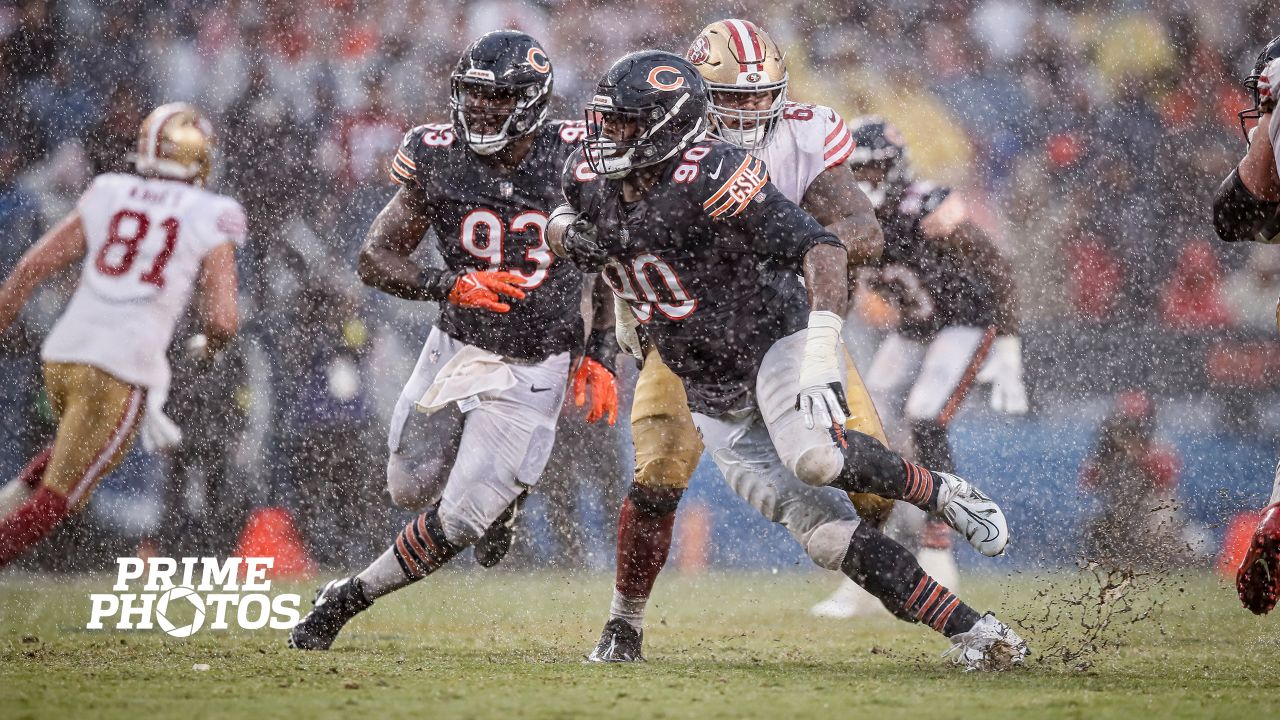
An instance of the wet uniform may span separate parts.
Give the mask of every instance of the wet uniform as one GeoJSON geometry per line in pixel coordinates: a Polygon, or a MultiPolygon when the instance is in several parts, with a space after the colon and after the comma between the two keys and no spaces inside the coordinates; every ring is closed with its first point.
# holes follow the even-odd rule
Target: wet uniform
{"type": "Polygon", "coordinates": [[[408,132],[389,169],[393,180],[422,197],[447,268],[457,271],[505,270],[521,276],[525,299],[503,298],[512,308],[507,314],[441,303],[441,314],[393,411],[389,434],[388,489],[395,504],[419,512],[437,501],[446,537],[460,547],[472,543],[529,486],[537,481],[550,455],[573,352],[582,348],[584,328],[580,310],[584,275],[570,263],[554,256],[545,240],[548,212],[561,203],[560,170],[584,132],[583,123],[549,122],[537,130],[528,153],[508,176],[459,141],[451,125],[423,125],[408,132]]]}
{"type": "Polygon", "coordinates": [[[582,122],[548,122],[539,130],[526,157],[508,177],[500,174],[492,165],[456,140],[451,124],[433,124],[416,127],[407,133],[391,165],[392,180],[422,195],[431,206],[431,226],[438,238],[443,261],[450,270],[506,270],[521,276],[528,295],[524,300],[508,299],[511,309],[507,314],[443,303],[438,328],[457,340],[518,360],[541,360],[556,353],[575,349],[582,341],[581,297],[582,275],[572,264],[556,258],[544,241],[548,211],[560,203],[559,176],[567,156],[585,133],[582,122]]]}
{"type": "Polygon", "coordinates": [[[952,190],[924,181],[916,181],[905,188],[889,215],[880,217],[886,243],[878,267],[867,269],[871,287],[884,294],[899,309],[899,325],[880,346],[867,374],[867,385],[882,412],[903,404],[900,396],[906,391],[904,414],[908,421],[934,420],[947,424],[959,409],[995,337],[997,297],[982,268],[975,267],[971,260],[931,239],[922,231],[921,223],[947,199],[952,190]]]}
{"type": "Polygon", "coordinates": [[[662,180],[637,203],[621,202],[621,183],[591,176],[579,152],[566,170],[565,194],[570,204],[595,222],[612,256],[602,273],[617,294],[627,301],[645,333],[672,371],[683,380],[694,412],[717,415],[745,404],[763,355],[775,341],[805,328],[809,307],[800,275],[800,262],[809,249],[818,244],[840,245],[837,239],[769,184],[764,163],[732,145],[706,140],[687,150],[682,159],[670,163],[662,180]]]}
{"type": "Polygon", "coordinates": [[[765,517],[786,527],[819,566],[838,570],[859,518],[846,493],[830,487],[805,485],[796,475],[798,463],[815,449],[829,453],[834,446],[825,428],[806,429],[802,415],[794,409],[809,306],[800,275],[803,257],[819,243],[842,247],[840,241],[769,182],[764,162],[731,145],[706,140],[691,147],[663,168],[661,179],[636,203],[621,202],[621,183],[593,175],[579,153],[572,156],[565,172],[565,196],[570,205],[597,226],[597,237],[611,257],[602,274],[635,315],[643,333],[685,387],[697,427],[710,454],[731,488],[765,517]]]}

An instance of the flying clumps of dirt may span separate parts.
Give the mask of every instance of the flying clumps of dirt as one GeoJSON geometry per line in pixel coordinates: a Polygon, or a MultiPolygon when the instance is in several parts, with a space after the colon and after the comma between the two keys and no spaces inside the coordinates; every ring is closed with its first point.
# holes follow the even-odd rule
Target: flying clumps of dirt
{"type": "Polygon", "coordinates": [[[1079,563],[1080,572],[1066,575],[1060,572],[1038,578],[1044,585],[1036,588],[1032,600],[1022,608],[1024,614],[1019,618],[1014,610],[1010,618],[1033,639],[1036,662],[1059,664],[1081,671],[1088,671],[1100,655],[1116,651],[1125,645],[1127,635],[1137,623],[1157,622],[1171,590],[1176,590],[1177,578],[1169,573],[1086,560],[1079,563]]]}

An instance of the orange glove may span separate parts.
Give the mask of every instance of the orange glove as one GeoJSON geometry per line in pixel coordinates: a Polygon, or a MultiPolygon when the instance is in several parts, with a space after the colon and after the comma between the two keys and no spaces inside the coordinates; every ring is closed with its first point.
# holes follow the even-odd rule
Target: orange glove
{"type": "Polygon", "coordinates": [[[477,271],[465,274],[458,278],[448,297],[449,302],[462,307],[484,309],[504,314],[510,310],[510,305],[501,301],[499,294],[519,299],[525,298],[525,291],[518,285],[523,279],[513,273],[502,271],[477,271]]]}
{"type": "Polygon", "coordinates": [[[580,407],[585,406],[588,387],[591,393],[591,406],[587,416],[587,421],[593,423],[608,414],[608,422],[612,427],[616,422],[618,407],[617,388],[615,375],[601,363],[589,357],[584,357],[573,375],[573,387],[575,406],[580,407]]]}

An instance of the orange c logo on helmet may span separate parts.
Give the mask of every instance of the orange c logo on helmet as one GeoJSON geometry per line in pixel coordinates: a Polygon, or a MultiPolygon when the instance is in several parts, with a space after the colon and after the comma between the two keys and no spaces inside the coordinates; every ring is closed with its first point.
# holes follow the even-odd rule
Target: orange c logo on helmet
{"type": "Polygon", "coordinates": [[[527,53],[527,60],[532,67],[539,72],[544,74],[550,72],[551,68],[550,64],[544,52],[540,47],[535,46],[530,48],[527,53]]]}
{"type": "Polygon", "coordinates": [[[647,78],[648,82],[657,89],[667,91],[676,89],[685,85],[685,79],[681,72],[676,68],[671,66],[664,65],[653,68],[650,72],[647,78]],[[669,81],[662,81],[659,76],[664,73],[674,75],[676,79],[669,81]]]}

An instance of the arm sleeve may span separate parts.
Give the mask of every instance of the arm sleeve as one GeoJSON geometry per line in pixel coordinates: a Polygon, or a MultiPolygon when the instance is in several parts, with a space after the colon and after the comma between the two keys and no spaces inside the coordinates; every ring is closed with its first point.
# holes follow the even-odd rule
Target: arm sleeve
{"type": "Polygon", "coordinates": [[[585,161],[580,150],[570,154],[566,161],[561,173],[561,188],[566,202],[577,212],[581,212],[581,192],[583,183],[595,178],[595,174],[590,172],[589,168],[585,168],[585,161]]]}
{"type": "Polygon", "coordinates": [[[855,143],[845,122],[837,112],[828,108],[823,108],[821,112],[824,122],[825,139],[824,144],[824,165],[827,170],[846,161],[854,149],[855,143]]]}
{"type": "Polygon", "coordinates": [[[389,175],[396,184],[418,191],[423,190],[419,181],[419,164],[422,160],[418,151],[422,144],[422,137],[427,128],[423,125],[412,129],[407,132],[389,165],[389,175]]]}
{"type": "Polygon", "coordinates": [[[1218,189],[1213,206],[1213,216],[1215,231],[1224,242],[1236,242],[1249,240],[1270,243],[1280,241],[1280,219],[1276,216],[1280,204],[1257,199],[1245,186],[1234,168],[1218,189]]]}

